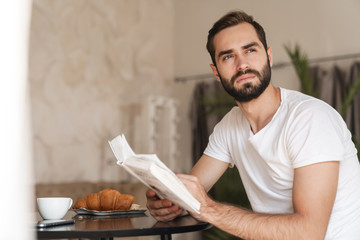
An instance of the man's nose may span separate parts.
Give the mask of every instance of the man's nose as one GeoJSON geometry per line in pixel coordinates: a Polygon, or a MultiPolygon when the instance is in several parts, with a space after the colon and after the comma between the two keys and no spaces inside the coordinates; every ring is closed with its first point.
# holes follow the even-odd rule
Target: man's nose
{"type": "Polygon", "coordinates": [[[249,68],[248,62],[244,57],[238,56],[236,59],[236,70],[239,71],[243,71],[243,72],[249,68]]]}

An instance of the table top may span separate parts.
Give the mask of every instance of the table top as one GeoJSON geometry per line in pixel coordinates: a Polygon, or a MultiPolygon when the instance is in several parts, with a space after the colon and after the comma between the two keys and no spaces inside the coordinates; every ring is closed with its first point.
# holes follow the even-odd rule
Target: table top
{"type": "MultiPolygon", "coordinates": [[[[179,217],[172,221],[168,222],[158,222],[147,213],[143,213],[123,215],[100,216],[86,215],[77,215],[72,210],[63,219],[75,219],[75,224],[64,225],[60,226],[43,228],[37,228],[37,238],[107,238],[122,237],[137,236],[160,235],[165,235],[203,230],[208,228],[212,225],[203,222],[199,222],[190,216],[179,217]]],[[[41,220],[39,216],[36,219],[41,220]]]]}

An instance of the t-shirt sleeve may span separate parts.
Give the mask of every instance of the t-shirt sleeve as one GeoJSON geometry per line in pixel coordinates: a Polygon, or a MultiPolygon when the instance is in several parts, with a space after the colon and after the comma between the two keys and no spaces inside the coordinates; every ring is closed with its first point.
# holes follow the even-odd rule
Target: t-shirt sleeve
{"type": "Polygon", "coordinates": [[[351,138],[342,117],[331,107],[322,101],[315,101],[311,100],[303,103],[292,113],[293,120],[287,130],[287,145],[289,157],[293,160],[293,166],[296,168],[316,163],[328,161],[343,161],[345,152],[346,141],[351,141],[351,138]]]}
{"type": "Polygon", "coordinates": [[[215,126],[215,127],[212,134],[211,134],[209,138],[209,142],[204,152],[204,154],[205,154],[211,157],[224,162],[230,163],[230,167],[233,167],[234,165],[233,161],[230,154],[226,136],[228,129],[228,125],[226,117],[215,126]]]}

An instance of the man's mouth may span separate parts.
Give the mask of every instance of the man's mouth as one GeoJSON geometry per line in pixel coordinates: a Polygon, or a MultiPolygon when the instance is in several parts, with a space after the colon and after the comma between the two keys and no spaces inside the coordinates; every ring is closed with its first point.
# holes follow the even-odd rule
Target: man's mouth
{"type": "Polygon", "coordinates": [[[245,72],[239,72],[234,76],[233,76],[231,80],[232,84],[243,82],[246,82],[253,79],[254,78],[258,75],[256,71],[252,70],[248,70],[245,72]]]}
{"type": "Polygon", "coordinates": [[[234,82],[235,83],[240,83],[249,81],[256,77],[256,75],[252,74],[242,74],[242,75],[236,78],[234,82]]]}

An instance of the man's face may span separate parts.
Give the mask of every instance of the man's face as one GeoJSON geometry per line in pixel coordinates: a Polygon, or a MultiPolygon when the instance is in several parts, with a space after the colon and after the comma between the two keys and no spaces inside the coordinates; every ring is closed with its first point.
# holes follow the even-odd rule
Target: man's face
{"type": "Polygon", "coordinates": [[[226,79],[219,74],[219,77],[224,88],[233,98],[239,102],[247,102],[260,96],[262,92],[266,89],[270,82],[271,76],[271,71],[270,64],[268,61],[263,67],[261,73],[255,70],[250,69],[243,71],[239,71],[230,79],[226,79]],[[244,83],[241,88],[236,88],[234,84],[237,79],[246,74],[253,74],[257,76],[260,81],[258,84],[254,84],[251,82],[244,83]]]}
{"type": "Polygon", "coordinates": [[[242,23],[235,26],[227,28],[216,34],[214,39],[216,66],[211,66],[215,74],[221,82],[226,91],[239,102],[247,102],[258,97],[266,89],[270,82],[271,74],[270,62],[272,57],[270,47],[267,52],[259,39],[253,26],[247,23],[242,23]]]}

